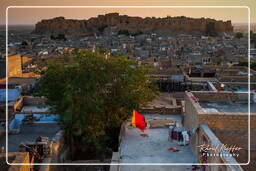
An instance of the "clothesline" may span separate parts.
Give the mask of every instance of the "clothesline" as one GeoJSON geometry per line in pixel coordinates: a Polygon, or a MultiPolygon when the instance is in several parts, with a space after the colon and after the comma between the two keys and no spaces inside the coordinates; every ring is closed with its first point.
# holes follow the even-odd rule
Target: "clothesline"
{"type": "Polygon", "coordinates": [[[190,131],[186,131],[183,127],[170,126],[169,129],[169,140],[173,141],[174,140],[178,142],[178,145],[184,145],[184,146],[189,144],[189,140],[191,135],[190,131]]]}

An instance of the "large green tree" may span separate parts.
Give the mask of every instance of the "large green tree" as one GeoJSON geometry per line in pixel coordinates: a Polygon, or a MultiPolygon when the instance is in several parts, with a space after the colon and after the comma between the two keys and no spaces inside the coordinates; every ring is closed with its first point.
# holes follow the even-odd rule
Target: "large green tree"
{"type": "Polygon", "coordinates": [[[74,158],[74,154],[79,151],[91,151],[93,153],[105,149],[110,145],[107,140],[111,138],[114,128],[118,129],[125,120],[130,117],[132,109],[136,109],[150,101],[157,95],[157,89],[155,83],[146,75],[150,72],[150,67],[145,67],[139,66],[133,61],[129,60],[125,57],[121,56],[113,56],[106,59],[106,56],[97,52],[93,53],[85,50],[76,50],[76,54],[67,56],[47,63],[46,67],[40,71],[41,77],[38,86],[38,95],[47,97],[47,104],[50,105],[53,112],[60,114],[62,123],[64,127],[66,138],[66,142],[69,146],[74,158]]]}

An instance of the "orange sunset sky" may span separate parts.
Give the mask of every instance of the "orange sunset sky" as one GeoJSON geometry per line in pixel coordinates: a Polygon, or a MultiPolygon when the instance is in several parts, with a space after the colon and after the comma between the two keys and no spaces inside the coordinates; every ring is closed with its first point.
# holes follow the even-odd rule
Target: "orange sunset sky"
{"type": "MultiPolygon", "coordinates": [[[[86,19],[97,16],[97,15],[112,12],[119,12],[120,14],[124,14],[132,16],[150,17],[154,16],[154,17],[179,16],[186,16],[196,18],[206,17],[207,18],[213,18],[219,20],[230,20],[234,23],[247,23],[248,19],[248,11],[246,8],[234,9],[227,8],[217,9],[196,9],[174,8],[170,9],[166,8],[162,9],[151,9],[118,8],[112,9],[108,8],[84,9],[53,9],[45,8],[41,9],[25,8],[20,9],[11,8],[8,12],[8,21],[10,25],[29,25],[34,24],[42,19],[47,19],[59,16],[64,16],[65,18],[80,19],[86,19]]],[[[10,0],[1,0],[0,5],[0,24],[5,24],[5,11],[8,6],[42,6],[70,6],[68,5],[77,6],[124,6],[151,6],[155,5],[162,6],[181,6],[183,5],[190,6],[249,6],[251,13],[251,22],[256,23],[256,0],[176,0],[178,1],[170,0],[127,0],[129,1],[121,0],[59,0],[18,0],[14,1],[10,0]]]]}

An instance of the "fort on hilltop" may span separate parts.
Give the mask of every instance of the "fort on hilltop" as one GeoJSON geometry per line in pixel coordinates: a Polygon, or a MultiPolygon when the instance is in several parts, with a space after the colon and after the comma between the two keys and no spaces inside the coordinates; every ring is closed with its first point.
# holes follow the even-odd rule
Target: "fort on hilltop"
{"type": "Polygon", "coordinates": [[[64,17],[58,17],[51,19],[43,20],[37,23],[35,27],[34,33],[38,34],[59,35],[57,34],[76,35],[91,35],[95,33],[104,34],[108,33],[121,31],[125,30],[132,34],[145,33],[155,32],[170,33],[196,33],[203,34],[206,32],[207,26],[210,22],[213,26],[217,34],[226,33],[233,33],[233,27],[230,21],[224,21],[206,18],[191,18],[182,16],[178,17],[170,17],[168,16],[164,18],[147,17],[145,18],[139,17],[135,17],[124,15],[119,15],[119,13],[111,13],[103,15],[99,15],[96,17],[91,18],[87,20],[65,19],[64,17]]]}

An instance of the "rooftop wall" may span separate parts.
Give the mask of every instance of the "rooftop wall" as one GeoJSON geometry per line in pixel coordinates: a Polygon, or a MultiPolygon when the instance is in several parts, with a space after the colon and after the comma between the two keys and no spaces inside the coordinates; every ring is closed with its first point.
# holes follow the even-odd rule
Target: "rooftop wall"
{"type": "Polygon", "coordinates": [[[25,96],[23,100],[23,104],[26,105],[38,105],[42,104],[47,100],[45,98],[37,97],[35,97],[25,96]]]}
{"type": "Polygon", "coordinates": [[[185,128],[190,130],[194,128],[198,127],[198,114],[200,111],[203,112],[202,108],[200,107],[199,103],[195,103],[190,97],[194,95],[190,92],[187,92],[185,98],[185,111],[183,115],[183,124],[185,128]]]}
{"type": "MultiPolygon", "coordinates": [[[[239,100],[240,97],[236,96],[237,93],[215,93],[211,92],[207,93],[193,92],[194,93],[188,92],[186,92],[185,103],[184,124],[185,127],[190,129],[198,127],[199,124],[207,124],[210,128],[214,129],[235,130],[244,131],[248,131],[248,113],[240,113],[220,112],[216,112],[206,113],[206,111],[202,109],[202,108],[199,103],[192,100],[191,96],[195,95],[199,100],[214,101],[227,101],[232,98],[235,99],[235,98],[239,100]]],[[[256,119],[256,113],[251,113],[250,118],[251,116],[251,122],[255,121],[256,119]]],[[[251,124],[251,130],[252,132],[256,132],[256,126],[255,124],[251,124]]],[[[241,96],[242,97],[245,95],[241,96]]]]}
{"type": "MultiPolygon", "coordinates": [[[[200,145],[206,144],[209,145],[211,147],[217,147],[222,145],[221,141],[219,140],[207,125],[200,125],[195,134],[192,135],[191,142],[192,150],[194,154],[198,159],[200,156],[200,152],[198,151],[201,149],[197,147],[200,145]]],[[[207,157],[207,163],[217,163],[234,164],[238,164],[235,158],[233,157],[222,155],[224,156],[212,157],[207,157]]],[[[221,165],[212,166],[208,165],[210,166],[206,166],[207,170],[216,171],[222,170],[229,171],[242,171],[243,169],[238,165],[225,165],[221,166],[221,165]]],[[[230,154],[230,153],[222,151],[219,151],[219,153],[224,154],[230,154]]],[[[209,153],[215,153],[210,151],[209,151],[209,153]]]]}
{"type": "MultiPolygon", "coordinates": [[[[236,160],[240,163],[247,163],[248,159],[248,117],[248,113],[230,113],[226,112],[206,113],[202,108],[198,102],[193,101],[191,97],[195,94],[200,99],[207,99],[223,101],[230,99],[230,94],[226,94],[222,97],[218,92],[214,98],[214,94],[209,93],[207,96],[205,93],[186,92],[185,101],[185,112],[183,116],[184,124],[185,127],[190,130],[194,128],[198,128],[202,124],[207,124],[211,130],[212,129],[215,134],[220,140],[224,144],[240,146],[244,149],[239,152],[239,156],[236,160]]],[[[252,167],[247,166],[242,167],[249,171],[254,171],[256,167],[256,163],[254,162],[256,158],[255,150],[256,150],[256,124],[252,124],[256,122],[256,113],[251,113],[250,117],[251,121],[251,130],[251,161],[255,163],[252,167]]],[[[199,142],[199,141],[194,140],[194,143],[199,142]]]]}
{"type": "MultiPolygon", "coordinates": [[[[218,102],[233,102],[237,103],[246,102],[247,104],[248,100],[248,93],[244,92],[239,92],[235,93],[227,91],[217,92],[199,92],[193,91],[195,92],[192,92],[194,96],[198,98],[200,102],[201,101],[205,101],[218,102]]],[[[252,103],[253,96],[254,95],[250,94],[250,99],[252,103]]]]}

